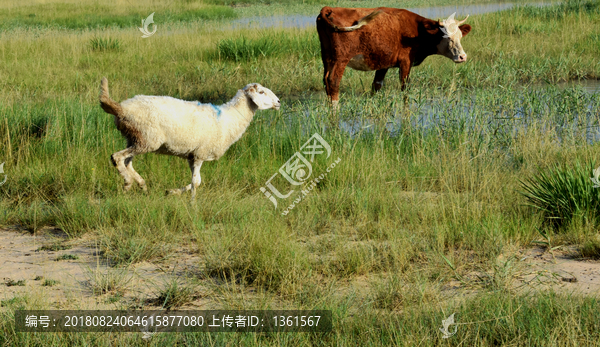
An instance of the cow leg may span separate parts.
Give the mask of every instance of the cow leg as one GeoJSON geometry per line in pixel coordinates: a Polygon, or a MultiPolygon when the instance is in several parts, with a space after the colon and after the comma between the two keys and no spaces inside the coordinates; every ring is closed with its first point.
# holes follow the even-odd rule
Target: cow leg
{"type": "Polygon", "coordinates": [[[389,69],[382,69],[376,71],[374,79],[372,86],[372,93],[376,93],[377,92],[381,89],[383,85],[383,81],[388,70],[389,69]]]}
{"type": "Polygon", "coordinates": [[[332,71],[333,68],[331,64],[326,64],[324,59],[324,65],[323,84],[324,84],[329,101],[331,102],[331,97],[329,83],[330,78],[328,77],[331,75],[332,71]]]}
{"type": "Polygon", "coordinates": [[[333,66],[329,72],[325,74],[324,80],[327,94],[330,100],[332,107],[336,110],[339,100],[339,89],[340,83],[344,73],[345,68],[349,61],[342,61],[344,62],[337,61],[333,66]]]}
{"type": "Polygon", "coordinates": [[[411,65],[409,61],[402,61],[400,65],[400,75],[401,89],[403,92],[406,88],[406,85],[408,81],[408,78],[410,73],[411,65]]]}
{"type": "Polygon", "coordinates": [[[400,74],[401,90],[404,94],[403,98],[405,106],[409,105],[408,104],[408,95],[406,92],[406,88],[411,67],[411,65],[410,61],[406,60],[401,62],[400,67],[400,74]]]}

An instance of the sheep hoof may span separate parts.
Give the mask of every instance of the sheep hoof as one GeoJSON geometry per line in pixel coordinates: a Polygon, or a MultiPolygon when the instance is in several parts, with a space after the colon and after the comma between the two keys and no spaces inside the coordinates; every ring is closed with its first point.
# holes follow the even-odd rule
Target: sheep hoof
{"type": "Polygon", "coordinates": [[[125,184],[123,187],[124,191],[127,192],[131,190],[132,186],[132,184],[125,184]]]}
{"type": "Polygon", "coordinates": [[[168,195],[181,195],[181,190],[179,189],[172,189],[170,190],[166,190],[165,194],[168,195]]]}

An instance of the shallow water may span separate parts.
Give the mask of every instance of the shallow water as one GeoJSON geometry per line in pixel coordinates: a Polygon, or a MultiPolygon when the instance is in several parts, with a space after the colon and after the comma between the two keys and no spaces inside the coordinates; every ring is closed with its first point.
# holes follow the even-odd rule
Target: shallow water
{"type": "Polygon", "coordinates": [[[564,83],[559,83],[556,87],[563,89],[579,86],[584,90],[587,92],[592,93],[596,93],[600,94],[600,80],[584,80],[582,81],[571,81],[564,83]]]}
{"type": "MultiPolygon", "coordinates": [[[[454,11],[457,19],[462,19],[468,15],[474,15],[500,11],[512,8],[516,5],[545,6],[551,5],[551,2],[535,2],[524,4],[505,3],[485,4],[461,5],[436,7],[408,8],[408,10],[416,13],[427,18],[436,19],[441,19],[449,17],[454,11]]],[[[301,15],[283,15],[267,17],[247,17],[232,21],[231,25],[233,29],[246,28],[299,28],[303,29],[315,26],[317,14],[311,16],[301,15]]]]}
{"type": "MultiPolygon", "coordinates": [[[[504,105],[493,110],[487,109],[493,102],[467,98],[457,101],[434,99],[410,105],[411,113],[411,127],[418,127],[425,131],[450,132],[465,130],[485,137],[492,133],[497,137],[511,138],[516,133],[525,130],[543,120],[543,127],[555,131],[561,139],[571,136],[585,138],[588,143],[600,142],[600,128],[598,124],[600,116],[600,79],[562,83],[555,85],[543,84],[522,88],[519,98],[528,101],[523,103],[513,100],[514,105],[504,105]],[[575,93],[577,98],[582,98],[586,100],[584,104],[561,110],[562,104],[560,98],[568,96],[575,93]],[[540,106],[529,100],[535,94],[533,98],[543,100],[540,106]],[[548,93],[549,88],[555,90],[548,93]]],[[[430,19],[443,19],[455,12],[458,19],[462,19],[467,15],[475,15],[506,10],[518,5],[539,6],[552,6],[553,2],[509,3],[502,3],[413,8],[407,9],[430,19]]],[[[390,119],[384,125],[371,118],[361,116],[360,111],[352,117],[340,121],[338,126],[353,137],[382,131],[383,126],[390,136],[396,136],[401,133],[402,127],[407,125],[401,109],[385,111],[390,119]]],[[[230,22],[232,28],[314,28],[317,14],[311,15],[284,15],[265,17],[247,17],[230,22]]]]}
{"type": "MultiPolygon", "coordinates": [[[[425,131],[434,131],[442,133],[466,131],[486,137],[493,133],[495,137],[504,137],[509,138],[535,124],[556,132],[560,140],[573,136],[585,140],[589,145],[600,141],[600,80],[587,80],[585,81],[573,81],[556,85],[542,85],[523,88],[519,91],[511,91],[512,97],[507,105],[492,104],[486,97],[464,97],[459,100],[446,100],[434,98],[420,102],[412,102],[410,106],[411,116],[410,126],[425,131]]],[[[353,137],[380,132],[384,126],[387,133],[392,137],[400,134],[403,126],[407,126],[402,109],[385,110],[392,115],[384,125],[377,120],[360,116],[342,120],[337,125],[353,137]]]]}

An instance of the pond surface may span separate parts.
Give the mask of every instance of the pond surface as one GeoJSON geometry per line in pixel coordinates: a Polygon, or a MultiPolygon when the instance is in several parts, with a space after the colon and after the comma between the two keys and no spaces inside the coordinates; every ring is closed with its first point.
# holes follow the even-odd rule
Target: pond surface
{"type": "MultiPolygon", "coordinates": [[[[526,131],[531,125],[555,132],[559,139],[574,136],[592,144],[600,141],[600,80],[584,80],[557,84],[553,86],[548,84],[521,88],[507,92],[506,100],[498,102],[493,94],[480,91],[471,96],[458,99],[446,100],[438,97],[411,103],[411,127],[442,133],[466,131],[484,136],[504,137],[508,139],[518,132],[526,131]]],[[[407,126],[403,110],[400,105],[395,109],[388,109],[383,112],[389,116],[384,125],[375,118],[362,117],[359,110],[358,117],[341,120],[338,126],[353,137],[382,131],[382,125],[390,136],[395,136],[401,132],[402,127],[407,126]]]]}
{"type": "Polygon", "coordinates": [[[579,86],[584,90],[590,93],[593,93],[600,94],[600,80],[584,80],[580,81],[572,81],[564,83],[561,83],[557,85],[558,87],[563,89],[571,87],[579,86]]]}
{"type": "MultiPolygon", "coordinates": [[[[535,2],[533,3],[520,4],[510,3],[480,4],[432,7],[410,8],[406,8],[409,10],[427,18],[436,19],[443,19],[449,17],[452,13],[456,13],[456,18],[462,19],[468,15],[474,15],[500,11],[509,9],[517,5],[540,6],[547,6],[553,4],[550,2],[535,2]]],[[[232,29],[247,28],[299,28],[303,29],[311,27],[315,27],[316,18],[318,14],[316,12],[313,16],[299,15],[282,15],[266,17],[247,17],[232,21],[232,29]]]]}
{"type": "MultiPolygon", "coordinates": [[[[531,127],[539,127],[556,132],[559,139],[575,136],[590,143],[600,142],[600,80],[583,80],[553,85],[546,83],[511,91],[511,100],[501,100],[491,92],[480,96],[466,97],[459,100],[445,100],[438,98],[410,103],[411,115],[410,126],[420,128],[424,131],[434,131],[438,134],[465,131],[478,134],[483,138],[487,136],[510,139],[518,132],[525,131],[531,127]]],[[[387,120],[384,124],[359,110],[351,117],[340,120],[338,126],[353,137],[385,130],[391,137],[400,134],[401,128],[407,126],[401,105],[396,109],[381,110],[387,120]]],[[[504,2],[500,3],[411,8],[407,9],[427,18],[443,19],[456,12],[456,18],[462,19],[469,15],[483,14],[505,10],[518,6],[548,6],[558,2],[546,2],[516,3],[504,2]]],[[[279,15],[264,17],[246,17],[231,22],[231,29],[248,28],[314,28],[317,14],[312,15],[279,15]]]]}

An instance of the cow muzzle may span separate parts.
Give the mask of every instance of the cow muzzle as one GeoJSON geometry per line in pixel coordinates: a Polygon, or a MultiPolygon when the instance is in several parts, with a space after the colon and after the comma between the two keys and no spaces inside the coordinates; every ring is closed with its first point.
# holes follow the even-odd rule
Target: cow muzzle
{"type": "Polygon", "coordinates": [[[467,61],[467,54],[465,53],[461,53],[463,54],[459,54],[455,59],[453,59],[455,63],[462,63],[467,61]]]}

